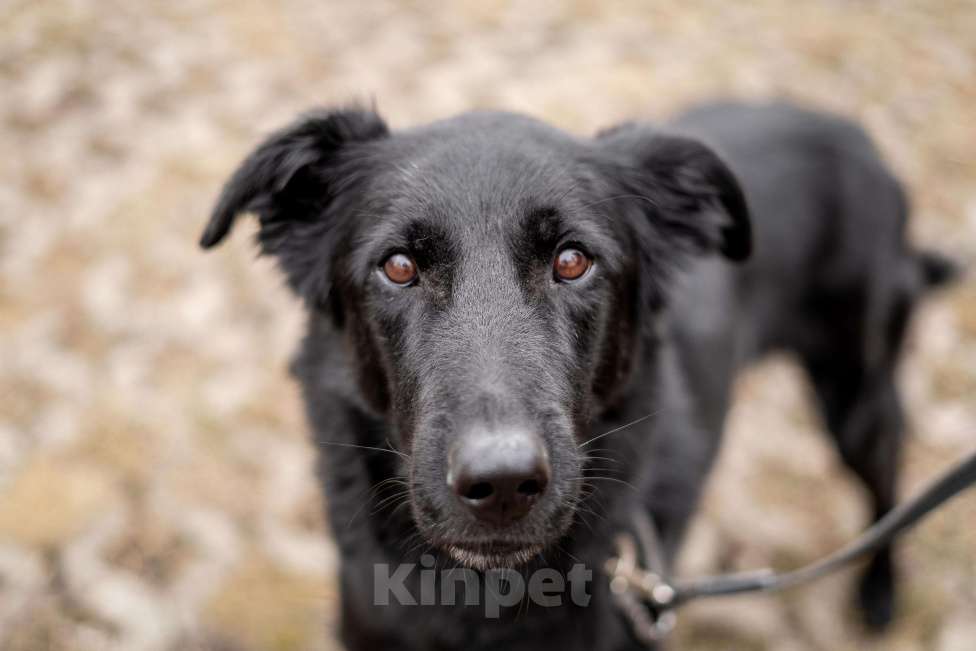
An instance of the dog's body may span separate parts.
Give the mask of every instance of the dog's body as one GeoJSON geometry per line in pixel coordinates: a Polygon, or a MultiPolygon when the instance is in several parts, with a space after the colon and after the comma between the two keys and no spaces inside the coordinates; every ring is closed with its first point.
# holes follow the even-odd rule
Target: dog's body
{"type": "MultiPolygon", "coordinates": [[[[560,649],[617,650],[640,648],[612,599],[602,570],[617,532],[630,530],[635,510],[650,512],[670,561],[676,552],[718,445],[736,371],[770,350],[793,350],[811,374],[826,421],[844,460],[868,485],[878,516],[892,507],[902,421],[893,375],[907,320],[924,287],[944,281],[950,269],[939,257],[914,252],[905,240],[906,199],[863,132],[846,121],[785,106],[714,105],[685,114],[672,127],[716,147],[735,175],[705,147],[637,125],[623,125],[585,143],[518,116],[478,113],[392,138],[375,115],[349,112],[304,122],[269,139],[230,181],[203,242],[209,247],[221,239],[240,209],[259,212],[264,251],[278,256],[291,285],[310,305],[308,332],[295,365],[320,453],[320,474],[342,563],[342,637],[349,649],[560,649]],[[594,571],[588,605],[541,606],[523,603],[487,620],[482,606],[376,606],[376,567],[418,562],[429,553],[440,568],[458,561],[483,569],[502,563],[497,550],[519,545],[531,558],[523,570],[583,563],[594,571]],[[546,481],[524,517],[488,527],[465,510],[476,500],[439,493],[457,453],[458,440],[485,439],[526,423],[543,433],[546,481]],[[408,215],[405,240],[383,251],[403,251],[417,261],[421,279],[392,288],[387,278],[356,276],[357,257],[392,232],[400,215],[408,215]],[[594,266],[577,284],[551,281],[547,260],[561,239],[586,252],[594,266]],[[340,227],[331,222],[349,212],[363,223],[340,227]],[[465,434],[471,421],[490,434],[465,434]],[[451,537],[468,536],[459,552],[451,537]],[[393,161],[382,174],[377,158],[393,161]]],[[[889,553],[878,554],[862,582],[861,597],[869,622],[883,626],[891,616],[893,588],[889,553]]],[[[413,595],[422,593],[416,571],[404,582],[413,595]]]]}

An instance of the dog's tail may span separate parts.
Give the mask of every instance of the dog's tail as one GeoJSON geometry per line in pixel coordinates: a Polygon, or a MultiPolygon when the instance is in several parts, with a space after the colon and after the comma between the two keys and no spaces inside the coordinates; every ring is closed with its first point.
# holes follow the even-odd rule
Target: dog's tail
{"type": "Polygon", "coordinates": [[[963,267],[960,263],[939,252],[924,249],[913,252],[912,261],[919,284],[923,290],[935,290],[946,286],[957,280],[964,272],[963,267]]]}

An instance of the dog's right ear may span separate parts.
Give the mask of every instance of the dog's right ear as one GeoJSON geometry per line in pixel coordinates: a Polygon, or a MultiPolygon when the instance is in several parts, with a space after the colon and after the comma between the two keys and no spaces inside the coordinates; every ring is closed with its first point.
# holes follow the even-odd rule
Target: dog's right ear
{"type": "Polygon", "coordinates": [[[309,305],[323,306],[329,294],[333,275],[333,253],[338,245],[347,216],[354,212],[349,202],[356,199],[356,186],[368,177],[373,166],[367,151],[361,145],[387,136],[389,132],[381,118],[372,111],[357,109],[310,112],[291,125],[271,135],[247,157],[225,185],[199,243],[206,249],[215,246],[229,233],[238,214],[245,212],[256,213],[260,223],[257,238],[263,254],[275,257],[291,289],[309,305]]]}
{"type": "Polygon", "coordinates": [[[265,253],[275,253],[267,249],[272,243],[266,237],[266,229],[278,231],[290,220],[306,221],[321,218],[321,209],[336,196],[343,181],[331,167],[336,167],[343,152],[354,144],[383,137],[389,134],[387,126],[375,112],[361,109],[321,110],[310,112],[291,125],[271,135],[247,157],[225,185],[200,240],[202,248],[214,247],[229,233],[238,214],[242,212],[255,212],[260,219],[262,231],[259,235],[265,253]],[[313,184],[295,182],[304,170],[312,172],[313,184]],[[310,210],[320,214],[296,214],[296,209],[303,212],[310,210]]]}

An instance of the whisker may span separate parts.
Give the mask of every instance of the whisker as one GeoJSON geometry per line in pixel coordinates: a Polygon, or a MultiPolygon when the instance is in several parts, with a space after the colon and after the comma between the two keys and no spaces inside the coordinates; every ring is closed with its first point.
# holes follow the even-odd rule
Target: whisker
{"type": "Polygon", "coordinates": [[[414,531],[398,542],[400,547],[404,550],[404,556],[408,557],[427,543],[419,531],[414,531]]]}
{"type": "Polygon", "coordinates": [[[416,552],[423,548],[425,552],[431,550],[431,545],[424,539],[421,536],[419,540],[407,551],[406,556],[410,557],[416,554],[416,552]]]}
{"type": "Polygon", "coordinates": [[[592,480],[599,480],[612,482],[621,484],[626,486],[634,490],[634,491],[638,491],[637,487],[631,483],[617,478],[612,477],[598,476],[589,476],[585,479],[592,480]]]}
{"type": "Polygon", "coordinates": [[[600,513],[589,507],[583,506],[579,506],[578,510],[583,513],[594,516],[597,520],[602,521],[607,521],[607,517],[605,513],[600,513]]]}
{"type": "Polygon", "coordinates": [[[578,448],[581,449],[593,442],[600,439],[628,428],[646,420],[657,414],[659,410],[657,410],[635,420],[605,432],[590,439],[579,445],[578,448]]]}
{"type": "MultiPolygon", "coordinates": [[[[399,510],[406,506],[409,506],[411,500],[407,499],[404,499],[394,507],[392,509],[390,512],[390,515],[396,514],[399,510]]],[[[409,495],[406,496],[409,497],[409,495]]]]}
{"type": "Polygon", "coordinates": [[[360,505],[346,523],[345,527],[348,528],[354,521],[367,505],[371,504],[376,494],[386,486],[392,484],[399,484],[405,488],[409,488],[408,482],[402,477],[395,476],[389,477],[378,482],[359,493],[367,492],[366,498],[362,500],[360,505]]]}
{"type": "Polygon", "coordinates": [[[604,456],[590,455],[586,455],[585,458],[586,461],[604,461],[610,463],[620,464],[622,462],[619,460],[604,456]]]}
{"type": "Polygon", "coordinates": [[[407,454],[392,448],[387,448],[368,446],[348,443],[329,441],[317,440],[316,442],[320,444],[341,447],[356,448],[371,451],[390,453],[398,455],[408,462],[411,461],[411,457],[407,454]]]}
{"type": "MultiPolygon", "coordinates": [[[[595,454],[620,455],[621,450],[612,448],[607,448],[592,448],[587,451],[587,456],[595,454]]],[[[619,458],[607,457],[608,459],[612,459],[618,463],[624,462],[619,458]]]]}
{"type": "MultiPolygon", "coordinates": [[[[395,448],[389,438],[386,438],[385,441],[387,448],[391,451],[395,453],[398,453],[399,451],[395,449],[395,448]]],[[[405,455],[408,457],[409,459],[409,455],[405,455]]]]}
{"type": "MultiPolygon", "coordinates": [[[[624,474],[627,474],[627,470],[621,468],[609,467],[602,467],[598,464],[590,464],[582,470],[586,472],[599,468],[600,471],[605,472],[624,474]]],[[[597,461],[601,460],[605,461],[609,461],[608,459],[600,457],[590,457],[585,460],[588,461],[597,461]]]]}
{"type": "Polygon", "coordinates": [[[375,515],[384,509],[385,506],[405,499],[409,496],[409,490],[404,490],[388,496],[383,499],[378,503],[375,506],[371,512],[371,515],[375,515]]]}
{"type": "Polygon", "coordinates": [[[575,515],[577,520],[585,526],[592,533],[596,533],[594,526],[585,516],[588,515],[598,515],[593,511],[580,506],[575,507],[575,515]]]}
{"type": "Polygon", "coordinates": [[[583,564],[581,560],[574,555],[569,552],[563,547],[560,544],[556,543],[553,545],[560,551],[566,555],[579,564],[583,564]]]}

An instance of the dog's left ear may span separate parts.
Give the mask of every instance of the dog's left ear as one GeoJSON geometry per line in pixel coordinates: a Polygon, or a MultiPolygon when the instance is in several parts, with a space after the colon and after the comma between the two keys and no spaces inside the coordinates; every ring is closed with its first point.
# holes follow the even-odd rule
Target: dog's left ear
{"type": "Polygon", "coordinates": [[[617,159],[626,162],[617,172],[627,191],[639,196],[645,203],[655,227],[674,246],[693,252],[720,251],[728,260],[739,261],[747,259],[751,253],[752,243],[749,210],[745,196],[737,178],[727,164],[710,148],[698,140],[685,136],[666,134],[641,125],[628,124],[598,134],[597,141],[611,150],[617,159]]]}

